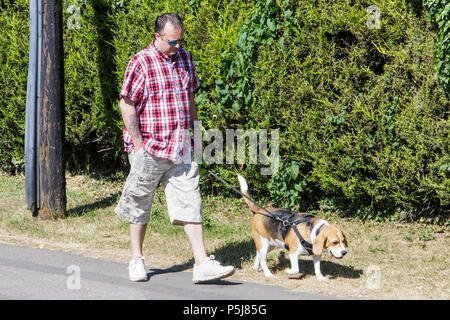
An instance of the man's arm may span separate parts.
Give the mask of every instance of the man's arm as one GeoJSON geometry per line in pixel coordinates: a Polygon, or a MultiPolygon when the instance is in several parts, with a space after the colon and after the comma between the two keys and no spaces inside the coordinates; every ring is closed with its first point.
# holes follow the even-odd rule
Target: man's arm
{"type": "Polygon", "coordinates": [[[123,96],[120,102],[120,108],[124,124],[126,128],[132,139],[133,144],[136,151],[143,147],[143,143],[142,136],[139,127],[134,103],[127,97],[123,96]]]}

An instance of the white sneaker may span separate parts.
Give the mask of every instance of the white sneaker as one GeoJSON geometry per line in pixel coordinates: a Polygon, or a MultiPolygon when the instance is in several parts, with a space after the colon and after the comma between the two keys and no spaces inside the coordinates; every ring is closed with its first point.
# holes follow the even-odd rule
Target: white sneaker
{"type": "Polygon", "coordinates": [[[223,266],[217,261],[216,261],[214,256],[211,256],[204,261],[198,266],[194,264],[193,273],[193,277],[192,281],[195,283],[206,281],[217,280],[230,276],[234,273],[235,269],[233,266],[223,266]]]}
{"type": "Polygon", "coordinates": [[[144,257],[141,256],[131,260],[128,267],[129,273],[129,277],[131,281],[147,281],[147,273],[146,268],[144,262],[144,257]]]}

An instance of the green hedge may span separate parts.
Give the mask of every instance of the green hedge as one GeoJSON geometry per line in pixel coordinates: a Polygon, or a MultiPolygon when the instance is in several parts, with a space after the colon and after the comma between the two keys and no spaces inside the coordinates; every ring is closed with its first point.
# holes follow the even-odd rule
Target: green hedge
{"type": "MultiPolygon", "coordinates": [[[[74,14],[65,10],[71,5],[81,8],[80,28],[64,28],[65,66],[66,138],[65,149],[68,169],[72,172],[92,173],[125,170],[127,161],[122,149],[122,124],[117,100],[127,63],[136,52],[148,45],[153,37],[153,23],[157,15],[169,11],[177,12],[184,18],[186,47],[193,54],[202,86],[196,98],[199,108],[199,117],[206,129],[262,129],[279,128],[281,167],[275,176],[261,176],[258,165],[215,165],[211,167],[223,177],[235,183],[235,173],[245,174],[258,196],[268,198],[278,205],[306,210],[337,208],[354,215],[373,217],[392,215],[407,218],[442,215],[448,213],[450,160],[448,154],[449,104],[448,95],[449,63],[448,10],[443,1],[386,1],[377,3],[368,1],[296,1],[290,0],[224,1],[66,0],[64,4],[64,22],[71,20],[74,14]],[[366,23],[372,14],[366,11],[371,4],[379,6],[381,13],[381,29],[369,29],[366,23]]],[[[0,125],[0,169],[10,172],[24,171],[23,149],[28,47],[28,0],[4,1],[0,7],[0,88],[1,92],[0,125]]],[[[202,180],[204,192],[231,192],[206,174],[202,180]]]]}
{"type": "Polygon", "coordinates": [[[435,39],[427,21],[408,11],[402,3],[387,2],[381,7],[383,28],[370,30],[360,23],[364,18],[365,4],[350,7],[342,5],[316,6],[307,3],[299,10],[310,14],[298,16],[299,22],[290,29],[291,37],[285,50],[272,46],[261,52],[252,72],[255,84],[255,98],[260,104],[249,112],[249,117],[268,126],[285,128],[281,148],[286,170],[271,180],[272,197],[280,205],[309,205],[316,202],[319,193],[324,204],[344,208],[349,212],[363,216],[378,216],[389,215],[396,211],[403,217],[422,215],[444,214],[448,208],[449,198],[448,111],[449,102],[433,76],[435,39]],[[290,167],[299,165],[300,170],[291,178],[290,167]],[[284,188],[291,192],[276,192],[284,188]]]}
{"type": "Polygon", "coordinates": [[[8,4],[6,8],[0,8],[0,90],[1,94],[0,99],[0,169],[10,172],[19,171],[23,170],[24,164],[24,152],[25,111],[27,88],[28,48],[29,39],[28,38],[29,31],[28,26],[28,4],[25,0],[17,3],[8,4]]]}

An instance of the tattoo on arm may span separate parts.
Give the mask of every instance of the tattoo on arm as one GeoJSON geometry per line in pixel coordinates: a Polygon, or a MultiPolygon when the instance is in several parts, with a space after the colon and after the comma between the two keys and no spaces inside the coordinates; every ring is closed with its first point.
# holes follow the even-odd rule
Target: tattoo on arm
{"type": "Polygon", "coordinates": [[[134,145],[139,148],[142,144],[142,136],[139,128],[138,119],[135,109],[134,105],[130,99],[123,98],[120,103],[120,107],[124,124],[127,130],[130,135],[134,145]]]}
{"type": "Polygon", "coordinates": [[[138,120],[136,114],[129,114],[128,117],[127,126],[126,126],[129,133],[132,137],[140,137],[141,135],[138,124],[138,120]]]}

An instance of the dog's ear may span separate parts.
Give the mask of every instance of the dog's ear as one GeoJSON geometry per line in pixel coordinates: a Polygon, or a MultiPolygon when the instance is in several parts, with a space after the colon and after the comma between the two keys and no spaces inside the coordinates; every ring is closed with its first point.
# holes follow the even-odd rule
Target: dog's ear
{"type": "Polygon", "coordinates": [[[323,229],[325,229],[325,226],[324,226],[314,241],[313,246],[313,250],[312,250],[314,255],[321,255],[325,245],[326,240],[327,242],[327,237],[328,231],[323,229]]]}
{"type": "Polygon", "coordinates": [[[348,244],[346,235],[341,231],[342,234],[344,238],[344,241],[343,241],[346,248],[348,248],[348,244]]]}

